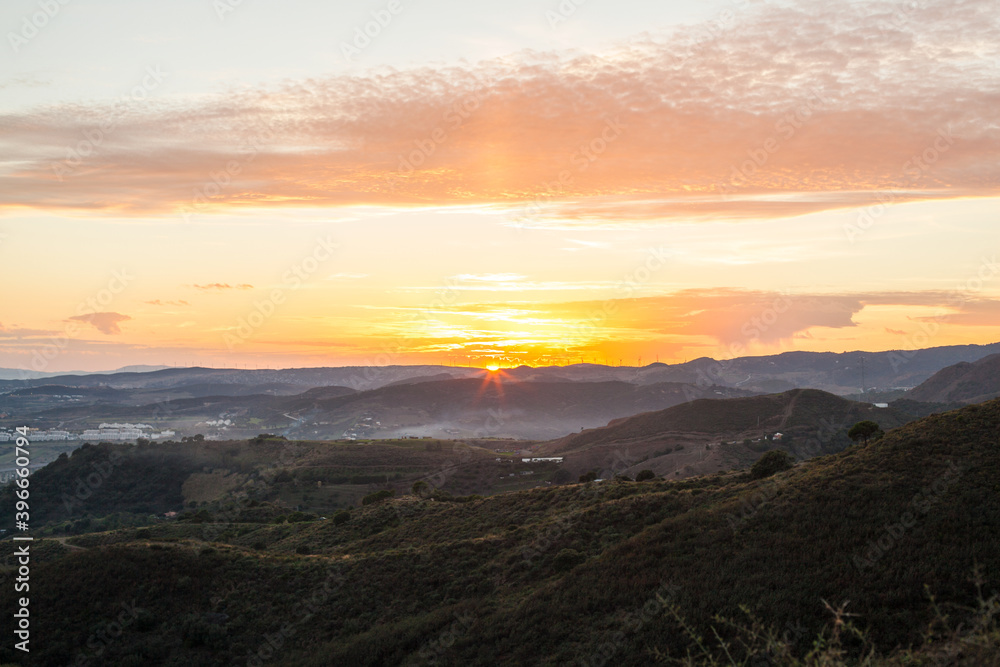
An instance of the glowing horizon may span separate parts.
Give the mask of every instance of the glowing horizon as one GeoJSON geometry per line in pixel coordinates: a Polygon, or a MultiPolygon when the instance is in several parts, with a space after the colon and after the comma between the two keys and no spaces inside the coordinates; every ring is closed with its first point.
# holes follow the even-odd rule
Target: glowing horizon
{"type": "Polygon", "coordinates": [[[525,364],[673,362],[782,352],[908,349],[1000,341],[1000,278],[995,217],[1000,205],[1000,121],[997,110],[1000,18],[991,3],[858,1],[834,9],[816,1],[713,0],[697,7],[585,4],[571,14],[519,0],[482,18],[447,0],[402,9],[361,48],[351,40],[373,20],[369,11],[305,1],[299,11],[241,4],[218,16],[211,3],[181,0],[168,11],[99,2],[66,6],[30,39],[19,32],[38,6],[18,0],[0,8],[0,23],[9,29],[0,146],[0,260],[17,287],[8,288],[0,318],[0,367],[50,371],[103,370],[137,364],[289,367],[437,363],[500,369],[525,364]],[[112,44],[116,58],[86,47],[92,38],[112,44]],[[270,45],[264,37],[273,24],[284,28],[270,45]]]}

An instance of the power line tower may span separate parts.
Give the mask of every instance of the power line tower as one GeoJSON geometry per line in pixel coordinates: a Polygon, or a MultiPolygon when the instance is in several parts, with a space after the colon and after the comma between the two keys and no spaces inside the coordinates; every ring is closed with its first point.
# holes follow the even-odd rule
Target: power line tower
{"type": "Polygon", "coordinates": [[[862,399],[863,401],[866,395],[866,391],[865,370],[864,358],[862,355],[861,360],[861,393],[862,399]]]}

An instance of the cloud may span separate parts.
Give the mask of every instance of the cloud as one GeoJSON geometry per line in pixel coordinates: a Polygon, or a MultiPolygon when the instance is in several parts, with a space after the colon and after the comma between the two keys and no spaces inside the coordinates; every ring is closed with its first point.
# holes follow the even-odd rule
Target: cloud
{"type": "Polygon", "coordinates": [[[212,283],[203,285],[197,284],[191,285],[196,289],[204,291],[213,291],[238,290],[245,290],[254,289],[253,285],[247,284],[243,284],[231,285],[227,283],[212,283]]]}
{"type": "Polygon", "coordinates": [[[20,327],[8,327],[0,323],[0,338],[5,339],[9,339],[32,338],[42,336],[49,336],[57,334],[57,331],[37,329],[32,329],[20,327]]]}
{"type": "Polygon", "coordinates": [[[895,200],[993,195],[1000,192],[1000,75],[995,65],[1000,55],[1000,16],[992,0],[869,2],[831,5],[814,0],[788,3],[747,3],[723,29],[700,26],[644,35],[601,53],[528,52],[471,66],[438,66],[293,81],[279,87],[223,93],[209,100],[153,102],[121,120],[99,148],[76,165],[65,164],[67,152],[112,112],[109,107],[66,105],[7,115],[0,129],[0,206],[154,214],[203,211],[215,207],[489,204],[530,220],[660,219],[771,217],[873,203],[892,190],[895,200]]]}
{"type": "MultiPolygon", "coordinates": [[[[854,317],[868,306],[901,306],[926,308],[936,314],[912,319],[942,324],[994,326],[1000,324],[1000,299],[981,299],[973,301],[957,301],[954,293],[939,291],[902,292],[876,292],[849,294],[786,294],[775,292],[720,288],[683,290],[667,295],[596,302],[569,302],[528,306],[521,305],[522,310],[533,308],[550,316],[581,322],[575,329],[605,337],[609,332],[640,337],[667,335],[707,336],[726,346],[758,344],[771,345],[803,336],[812,328],[846,329],[859,326],[854,317]]],[[[887,329],[889,333],[905,334],[887,329]]]]}
{"type": "Polygon", "coordinates": [[[154,300],[148,301],[143,302],[150,305],[159,306],[190,306],[189,302],[183,300],[169,301],[164,301],[158,299],[154,300]]]}
{"type": "Polygon", "coordinates": [[[906,335],[905,331],[885,327],[884,330],[887,333],[895,335],[906,335]]]}
{"type": "Polygon", "coordinates": [[[117,325],[121,322],[128,321],[133,319],[129,316],[113,312],[100,312],[90,314],[70,317],[69,320],[84,322],[92,325],[103,334],[114,335],[121,333],[121,328],[117,325]]]}

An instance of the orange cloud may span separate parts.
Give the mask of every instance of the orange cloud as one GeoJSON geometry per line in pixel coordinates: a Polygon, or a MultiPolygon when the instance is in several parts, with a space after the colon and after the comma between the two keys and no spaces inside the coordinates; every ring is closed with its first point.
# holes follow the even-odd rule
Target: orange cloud
{"type": "Polygon", "coordinates": [[[171,301],[164,301],[157,299],[154,300],[143,302],[150,305],[161,306],[190,306],[189,302],[183,300],[171,301]]]}
{"type": "Polygon", "coordinates": [[[206,102],[155,106],[120,121],[115,130],[97,135],[109,108],[65,105],[9,116],[0,131],[0,206],[192,215],[224,206],[282,206],[494,204],[530,219],[764,217],[867,204],[892,191],[894,200],[986,195],[1000,193],[1000,128],[997,117],[1000,16],[991,0],[924,6],[887,2],[839,5],[803,0],[792,6],[752,5],[736,15],[733,26],[705,40],[703,28],[641,37],[604,54],[527,53],[474,66],[439,67],[304,80],[278,88],[228,93],[206,102]]]}
{"type": "Polygon", "coordinates": [[[119,323],[133,319],[129,316],[113,312],[100,312],[90,314],[70,317],[69,320],[84,322],[92,325],[99,331],[104,334],[113,335],[121,333],[119,323]]]}

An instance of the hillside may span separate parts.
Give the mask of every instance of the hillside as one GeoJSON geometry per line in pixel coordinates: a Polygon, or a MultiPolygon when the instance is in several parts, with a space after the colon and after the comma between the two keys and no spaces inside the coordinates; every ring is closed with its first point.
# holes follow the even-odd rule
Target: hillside
{"type": "Polygon", "coordinates": [[[1000,396],[1000,354],[994,354],[971,363],[962,362],[941,370],[908,393],[906,397],[911,400],[932,403],[976,403],[1000,396]]]}
{"type": "MultiPolygon", "coordinates": [[[[1000,400],[909,423],[874,443],[808,461],[772,478],[754,481],[737,474],[669,481],[574,484],[457,503],[403,498],[354,510],[346,520],[267,524],[226,521],[214,524],[170,523],[72,538],[73,550],[34,544],[45,556],[32,567],[33,610],[59,609],[57,614],[39,612],[32,625],[40,639],[31,664],[61,665],[95,658],[119,665],[212,665],[259,660],[276,665],[404,665],[665,664],[688,653],[725,659],[718,639],[751,664],[791,664],[791,656],[803,657],[822,632],[828,652],[843,649],[848,657],[870,648],[882,656],[871,664],[937,664],[992,665],[999,657],[996,626],[986,611],[983,626],[972,622],[977,595],[973,572],[984,600],[1000,591],[1000,486],[1000,400]],[[951,627],[972,628],[975,640],[952,644],[940,623],[930,634],[942,642],[910,652],[936,617],[924,586],[946,610],[951,627]],[[849,637],[833,644],[833,618],[823,604],[846,605],[854,624],[866,632],[866,645],[849,637]],[[95,633],[118,616],[124,606],[131,611],[120,638],[97,642],[95,633]],[[715,618],[732,618],[738,627],[774,630],[770,645],[715,618]]],[[[3,585],[0,599],[12,609],[13,587],[3,585]]],[[[2,646],[1,660],[15,659],[9,644],[2,646]]]]}
{"type": "Polygon", "coordinates": [[[621,417],[678,404],[692,398],[744,396],[752,393],[741,389],[668,383],[638,385],[626,382],[524,382],[500,373],[477,378],[393,383],[379,388],[360,392],[341,386],[318,387],[293,395],[253,394],[249,395],[177,396],[181,389],[161,390],[147,389],[127,391],[108,388],[73,389],[62,386],[17,389],[0,398],[0,406],[34,426],[81,428],[103,422],[144,422],[190,435],[199,433],[214,438],[250,437],[263,430],[302,439],[431,437],[440,438],[498,437],[536,440],[557,437],[621,417]],[[232,423],[224,428],[206,423],[228,418],[232,423]]]}
{"type": "Polygon", "coordinates": [[[647,467],[658,474],[680,477],[746,467],[768,449],[782,448],[800,459],[841,451],[851,443],[845,433],[854,423],[868,419],[876,421],[884,430],[897,427],[913,419],[899,410],[876,408],[869,404],[852,401],[820,391],[798,389],[778,394],[718,400],[697,400],[661,410],[612,421],[607,426],[589,430],[539,445],[534,449],[539,454],[564,456],[572,473],[595,469],[607,476],[609,472],[632,475],[647,467]],[[605,461],[617,461],[623,464],[617,470],[607,471],[605,461]]]}

